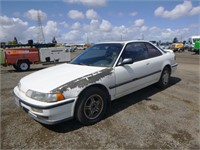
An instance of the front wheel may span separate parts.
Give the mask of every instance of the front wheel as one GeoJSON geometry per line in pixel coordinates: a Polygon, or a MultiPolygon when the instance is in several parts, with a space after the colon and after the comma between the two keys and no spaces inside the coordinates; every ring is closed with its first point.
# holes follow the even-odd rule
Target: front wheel
{"type": "Polygon", "coordinates": [[[96,87],[93,87],[85,90],[83,94],[79,97],[76,107],[75,116],[78,121],[85,125],[90,125],[95,123],[101,120],[105,114],[107,107],[107,98],[105,93],[100,89],[96,87]]]}
{"type": "Polygon", "coordinates": [[[157,84],[158,86],[159,87],[163,89],[167,87],[168,87],[170,79],[170,71],[169,67],[165,67],[163,71],[162,72],[160,79],[157,84]]]}

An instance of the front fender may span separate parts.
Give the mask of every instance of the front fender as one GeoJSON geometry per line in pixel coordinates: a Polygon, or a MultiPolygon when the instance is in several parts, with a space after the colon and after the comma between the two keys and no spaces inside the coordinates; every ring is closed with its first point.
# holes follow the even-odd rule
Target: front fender
{"type": "Polygon", "coordinates": [[[114,84],[115,80],[113,70],[112,68],[107,68],[102,70],[88,75],[77,79],[69,82],[53,90],[54,91],[61,91],[66,98],[73,97],[78,97],[79,94],[85,89],[90,86],[97,84],[103,85],[109,92],[108,87],[113,84],[114,84]]]}

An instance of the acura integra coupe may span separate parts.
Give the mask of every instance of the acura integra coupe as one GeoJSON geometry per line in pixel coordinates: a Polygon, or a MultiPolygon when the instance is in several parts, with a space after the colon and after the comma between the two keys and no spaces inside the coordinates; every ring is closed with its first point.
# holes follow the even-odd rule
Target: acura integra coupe
{"type": "Polygon", "coordinates": [[[114,100],[155,83],[162,88],[166,88],[169,84],[171,74],[176,70],[177,66],[175,59],[175,54],[170,50],[163,50],[147,41],[135,40],[137,41],[115,42],[107,42],[95,44],[86,50],[74,59],[70,63],[66,63],[47,68],[33,73],[21,79],[16,87],[14,88],[15,102],[18,106],[23,108],[34,119],[44,124],[55,124],[72,118],[76,118],[80,122],[85,125],[93,124],[101,120],[105,114],[109,103],[114,100]]]}

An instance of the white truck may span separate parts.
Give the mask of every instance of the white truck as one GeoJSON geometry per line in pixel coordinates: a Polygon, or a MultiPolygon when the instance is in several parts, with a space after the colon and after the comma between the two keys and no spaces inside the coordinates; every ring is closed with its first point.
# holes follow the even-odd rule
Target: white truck
{"type": "Polygon", "coordinates": [[[200,41],[200,36],[192,36],[189,38],[190,48],[191,46],[190,50],[193,51],[194,51],[195,41],[198,41],[196,40],[200,41]]]}

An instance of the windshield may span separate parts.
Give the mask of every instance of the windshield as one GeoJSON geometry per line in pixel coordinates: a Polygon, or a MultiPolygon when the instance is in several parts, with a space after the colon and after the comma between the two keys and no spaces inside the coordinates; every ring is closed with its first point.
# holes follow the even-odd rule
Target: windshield
{"type": "Polygon", "coordinates": [[[70,63],[74,64],[85,65],[94,66],[105,67],[109,67],[113,66],[113,65],[117,58],[123,46],[123,44],[115,43],[105,43],[103,44],[98,44],[94,45],[91,47],[87,49],[81,54],[77,57],[70,63]]]}

